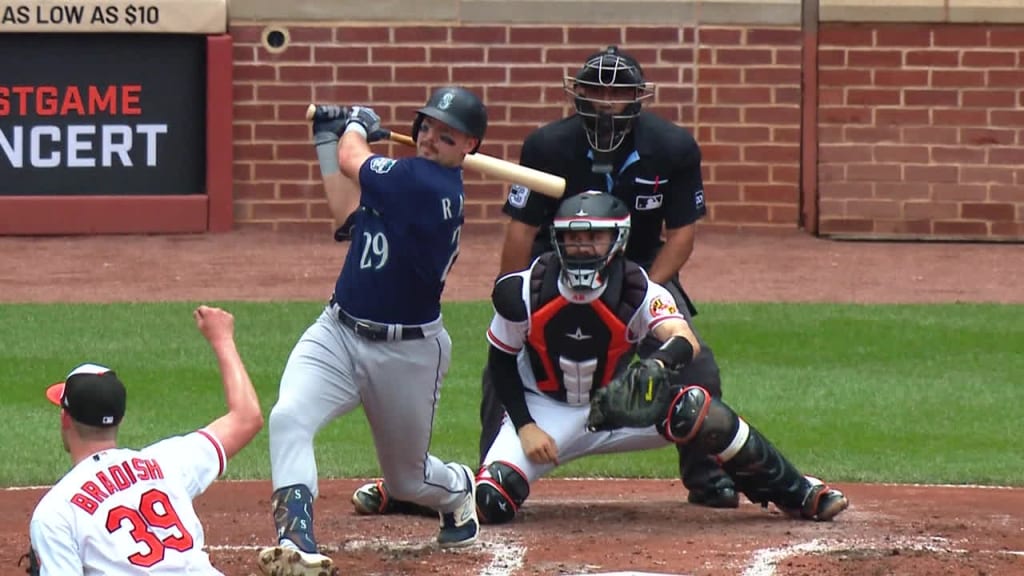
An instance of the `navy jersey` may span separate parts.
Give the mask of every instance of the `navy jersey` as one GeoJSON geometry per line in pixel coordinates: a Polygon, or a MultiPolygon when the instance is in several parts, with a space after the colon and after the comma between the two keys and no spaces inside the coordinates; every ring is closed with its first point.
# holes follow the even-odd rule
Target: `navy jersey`
{"type": "Polygon", "coordinates": [[[352,241],[335,289],[335,301],[352,316],[381,323],[422,324],[436,320],[440,314],[440,301],[446,276],[457,258],[463,220],[463,188],[461,168],[448,168],[429,160],[418,158],[393,159],[382,156],[371,156],[360,168],[361,199],[352,234],[352,241]]]}
{"type": "MultiPolygon", "coordinates": [[[[520,164],[564,177],[567,182],[564,198],[592,189],[612,193],[630,207],[632,226],[625,257],[646,266],[653,261],[661,245],[662,226],[675,229],[694,223],[706,214],[699,146],[689,131],[644,110],[636,119],[632,130],[615,154],[615,167],[611,174],[596,173],[592,168],[593,159],[580,118],[575,115],[552,122],[537,129],[525,139],[521,152],[520,164]]],[[[560,201],[515,185],[511,189],[503,211],[514,219],[540,228],[532,252],[533,256],[552,250],[548,228],[560,201]]]]}

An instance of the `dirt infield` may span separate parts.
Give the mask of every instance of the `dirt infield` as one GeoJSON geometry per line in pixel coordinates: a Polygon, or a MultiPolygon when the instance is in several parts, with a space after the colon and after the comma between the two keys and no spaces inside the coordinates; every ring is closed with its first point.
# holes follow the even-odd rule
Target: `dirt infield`
{"type": "MultiPolygon", "coordinates": [[[[442,552],[428,544],[437,532],[436,519],[403,517],[356,517],[347,499],[359,480],[324,481],[317,509],[317,538],[330,549],[345,574],[427,574],[500,576],[626,572],[715,576],[1024,575],[1024,489],[863,485],[840,484],[851,498],[851,509],[830,524],[799,522],[750,504],[728,511],[714,511],[688,505],[677,480],[543,480],[536,485],[520,519],[508,526],[485,527],[480,546],[462,552],[442,552]]],[[[345,251],[329,240],[243,231],[217,236],[0,239],[0,302],[327,299],[345,251]]],[[[962,302],[1024,302],[1024,245],[843,243],[814,239],[799,233],[760,235],[701,232],[697,249],[683,279],[696,301],[962,302]]],[[[256,549],[273,541],[268,482],[219,482],[197,501],[214,563],[229,576],[256,574],[256,549]]],[[[498,237],[468,237],[445,294],[451,299],[484,299],[497,269],[498,237]]],[[[13,566],[27,545],[27,520],[42,491],[0,490],[0,574],[19,573],[13,566]]]]}

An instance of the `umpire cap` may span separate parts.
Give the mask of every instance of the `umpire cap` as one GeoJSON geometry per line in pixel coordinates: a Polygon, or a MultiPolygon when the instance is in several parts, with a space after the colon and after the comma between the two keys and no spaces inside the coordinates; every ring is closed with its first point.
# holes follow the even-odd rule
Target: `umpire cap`
{"type": "Polygon", "coordinates": [[[100,365],[87,363],[78,366],[71,371],[64,381],[51,385],[46,392],[47,398],[53,403],[63,408],[73,420],[87,425],[99,427],[110,427],[118,425],[124,416],[126,407],[126,389],[113,370],[100,365]]]}
{"type": "Polygon", "coordinates": [[[464,88],[455,86],[445,86],[434,91],[424,107],[419,109],[412,127],[412,138],[416,140],[424,117],[430,117],[440,121],[460,131],[476,138],[479,142],[472,152],[477,152],[485,134],[488,122],[486,108],[480,98],[474,93],[464,88]]]}

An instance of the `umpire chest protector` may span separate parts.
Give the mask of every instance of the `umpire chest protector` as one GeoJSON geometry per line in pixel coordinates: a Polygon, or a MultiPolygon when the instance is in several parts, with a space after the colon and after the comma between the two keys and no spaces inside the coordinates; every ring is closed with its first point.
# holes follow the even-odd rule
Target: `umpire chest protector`
{"type": "Polygon", "coordinates": [[[620,362],[629,362],[635,345],[627,341],[627,326],[643,302],[647,291],[647,279],[638,266],[621,258],[608,265],[604,291],[600,297],[588,303],[573,303],[561,295],[558,288],[560,264],[554,253],[540,257],[533,268],[530,280],[530,328],[527,345],[530,362],[539,390],[558,400],[572,404],[587,403],[591,388],[604,387],[614,374],[620,362]]]}

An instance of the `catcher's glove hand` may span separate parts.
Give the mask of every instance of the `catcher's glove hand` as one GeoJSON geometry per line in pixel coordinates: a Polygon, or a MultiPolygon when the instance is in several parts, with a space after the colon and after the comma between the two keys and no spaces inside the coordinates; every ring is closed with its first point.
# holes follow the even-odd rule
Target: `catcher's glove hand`
{"type": "Polygon", "coordinates": [[[624,372],[613,379],[608,385],[592,392],[587,427],[590,431],[611,430],[623,427],[642,428],[654,425],[664,418],[669,400],[670,372],[655,361],[647,359],[634,362],[624,372]]]}
{"type": "Polygon", "coordinates": [[[28,552],[21,557],[18,562],[19,568],[23,563],[27,563],[26,574],[33,576],[40,576],[40,567],[38,559],[33,549],[30,547],[28,552]]]}

